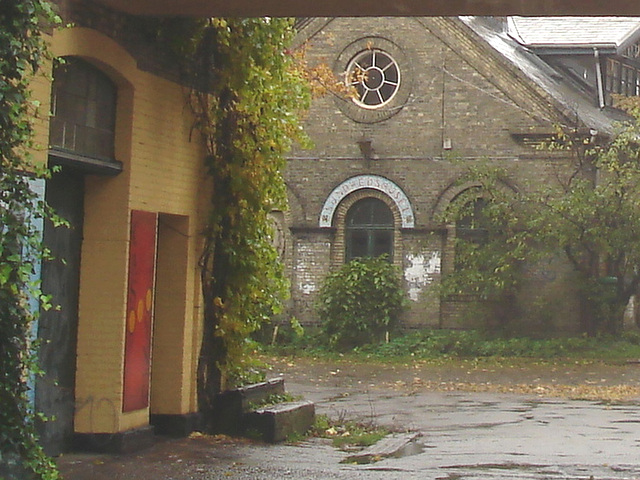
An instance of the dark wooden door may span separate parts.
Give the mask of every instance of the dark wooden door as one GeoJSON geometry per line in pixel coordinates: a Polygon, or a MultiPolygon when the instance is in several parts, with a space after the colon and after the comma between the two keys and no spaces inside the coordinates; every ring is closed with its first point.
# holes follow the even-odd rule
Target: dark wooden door
{"type": "Polygon", "coordinates": [[[36,409],[52,419],[39,425],[41,440],[46,452],[51,455],[56,455],[70,449],[73,432],[74,398],[78,312],[79,279],[84,210],[84,176],[72,169],[57,171],[47,183],[45,198],[58,214],[70,223],[70,227],[54,227],[49,221],[44,225],[44,243],[49,247],[55,259],[43,263],[42,270],[42,288],[44,293],[52,295],[52,301],[58,308],[42,313],[39,321],[38,334],[41,344],[39,351],[39,360],[45,375],[36,381],[36,409]]]}

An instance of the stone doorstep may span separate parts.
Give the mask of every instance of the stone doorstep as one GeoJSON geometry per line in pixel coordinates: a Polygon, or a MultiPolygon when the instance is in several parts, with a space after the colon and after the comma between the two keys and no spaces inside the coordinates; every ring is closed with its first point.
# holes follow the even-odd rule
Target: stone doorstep
{"type": "Polygon", "coordinates": [[[341,463],[356,463],[361,464],[374,462],[383,458],[394,457],[396,458],[415,454],[421,452],[423,448],[418,439],[422,434],[414,432],[413,433],[389,435],[379,441],[375,444],[355,454],[350,455],[344,459],[341,463]]]}
{"type": "Polygon", "coordinates": [[[259,404],[273,394],[282,394],[285,392],[284,383],[284,377],[277,378],[231,390],[224,391],[216,395],[214,402],[214,408],[216,419],[216,432],[221,433],[235,435],[242,434],[242,419],[243,415],[249,412],[250,404],[259,404]]]}
{"type": "Polygon", "coordinates": [[[284,380],[283,376],[273,379],[239,388],[237,389],[240,394],[242,401],[242,405],[243,411],[247,411],[250,404],[259,404],[265,400],[271,395],[278,394],[280,395],[285,393],[284,380]]]}
{"type": "Polygon", "coordinates": [[[315,420],[315,406],[313,402],[309,401],[299,401],[297,402],[287,402],[259,409],[253,412],[249,412],[243,416],[243,426],[245,432],[255,432],[259,434],[263,440],[270,443],[274,443],[283,441],[293,434],[305,434],[313,424],[315,420]]]}

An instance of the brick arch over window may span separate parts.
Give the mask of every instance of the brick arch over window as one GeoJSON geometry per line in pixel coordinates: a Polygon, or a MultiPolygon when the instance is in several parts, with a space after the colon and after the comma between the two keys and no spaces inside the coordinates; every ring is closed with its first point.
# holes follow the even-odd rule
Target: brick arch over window
{"type": "Polygon", "coordinates": [[[373,175],[359,175],[361,176],[352,177],[343,182],[339,185],[330,193],[325,202],[321,211],[319,222],[319,227],[327,227],[336,226],[335,216],[338,206],[349,196],[361,190],[365,189],[381,193],[386,200],[392,202],[399,215],[397,224],[404,228],[414,228],[415,224],[415,216],[410,201],[402,189],[392,181],[384,177],[373,175]]]}
{"type": "MultiPolygon", "coordinates": [[[[452,184],[443,191],[438,198],[431,213],[431,221],[441,221],[441,217],[452,204],[459,200],[466,194],[473,193],[467,197],[467,201],[474,201],[483,198],[482,185],[480,182],[466,182],[461,184],[455,183],[452,184]]],[[[458,233],[456,224],[449,224],[444,226],[446,230],[442,255],[442,273],[447,274],[453,272],[456,261],[456,257],[455,246],[458,233]]],[[[518,188],[506,182],[501,182],[500,187],[504,192],[517,192],[518,188]]]]}
{"type": "Polygon", "coordinates": [[[461,184],[455,184],[451,185],[441,192],[441,193],[437,199],[432,212],[431,219],[435,220],[440,216],[444,214],[455,198],[459,197],[462,193],[471,189],[477,189],[481,187],[480,182],[468,182],[461,184]]]}
{"type": "Polygon", "coordinates": [[[132,146],[131,139],[133,130],[135,85],[140,75],[136,60],[120,45],[110,38],[94,30],[78,27],[54,30],[51,54],[55,57],[75,57],[92,65],[106,75],[115,85],[117,89],[117,99],[115,125],[114,158],[123,165],[124,169],[131,163],[132,153],[132,146]],[[99,50],[94,47],[100,45],[99,50]]]}
{"type": "Polygon", "coordinates": [[[402,220],[401,213],[396,203],[391,197],[380,191],[368,188],[364,188],[355,191],[344,198],[335,209],[333,217],[333,225],[336,230],[331,252],[332,262],[332,266],[337,267],[344,263],[346,258],[346,220],[348,212],[355,203],[366,198],[375,198],[380,200],[386,204],[392,212],[393,218],[393,264],[400,266],[402,262],[402,220]]]}
{"type": "MultiPolygon", "coordinates": [[[[481,182],[470,181],[472,182],[458,183],[453,183],[443,190],[436,200],[431,215],[431,220],[434,221],[444,214],[451,204],[457,198],[465,192],[471,190],[481,190],[482,186],[481,182]]],[[[503,180],[500,184],[500,189],[506,192],[517,192],[519,188],[503,180]]]]}

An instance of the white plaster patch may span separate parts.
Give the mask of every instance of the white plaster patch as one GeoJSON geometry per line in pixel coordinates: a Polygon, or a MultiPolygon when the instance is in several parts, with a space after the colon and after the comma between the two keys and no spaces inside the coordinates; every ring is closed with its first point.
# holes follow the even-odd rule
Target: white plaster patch
{"type": "Polygon", "coordinates": [[[409,254],[405,257],[409,265],[404,272],[404,277],[408,285],[408,293],[411,300],[415,302],[418,301],[420,295],[423,290],[434,281],[434,276],[440,273],[441,263],[441,259],[440,252],[432,252],[428,258],[422,254],[409,254]]]}
{"type": "Polygon", "coordinates": [[[432,252],[431,256],[427,263],[427,273],[430,275],[439,274],[441,270],[441,259],[440,252],[432,252]]]}
{"type": "Polygon", "coordinates": [[[296,273],[297,285],[298,291],[305,295],[309,295],[317,291],[318,287],[316,281],[316,276],[315,271],[317,270],[316,255],[315,249],[311,246],[303,244],[298,244],[297,253],[297,260],[294,268],[296,273]]]}
{"type": "Polygon", "coordinates": [[[314,284],[310,283],[305,283],[307,284],[300,284],[299,289],[300,287],[300,290],[303,294],[308,295],[316,291],[318,287],[314,284]]]}

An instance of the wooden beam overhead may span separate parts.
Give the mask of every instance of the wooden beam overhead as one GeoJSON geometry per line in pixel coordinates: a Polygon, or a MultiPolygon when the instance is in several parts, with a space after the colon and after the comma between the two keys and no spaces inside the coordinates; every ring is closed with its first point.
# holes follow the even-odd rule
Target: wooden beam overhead
{"type": "Polygon", "coordinates": [[[324,0],[320,1],[308,0],[98,0],[99,2],[121,11],[139,15],[176,15],[205,17],[214,16],[285,16],[306,17],[369,16],[428,16],[483,15],[497,16],[514,15],[532,16],[589,15],[606,16],[610,15],[625,16],[640,16],[640,0],[613,0],[606,2],[599,0],[390,0],[379,2],[368,0],[324,0]]]}

